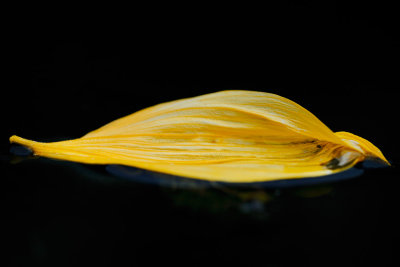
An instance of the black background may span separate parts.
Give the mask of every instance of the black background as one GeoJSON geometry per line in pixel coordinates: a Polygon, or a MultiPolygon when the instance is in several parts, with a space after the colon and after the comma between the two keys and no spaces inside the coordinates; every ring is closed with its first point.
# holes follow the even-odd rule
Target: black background
{"type": "Polygon", "coordinates": [[[283,2],[261,6],[243,6],[239,4],[157,4],[125,6],[83,6],[43,7],[43,12],[28,9],[12,14],[6,24],[3,36],[4,74],[2,100],[3,128],[1,132],[2,168],[5,175],[2,188],[2,241],[6,247],[4,259],[6,266],[76,266],[81,265],[115,266],[119,264],[146,266],[155,261],[163,263],[206,264],[214,263],[275,266],[285,266],[291,264],[325,266],[329,265],[354,266],[372,262],[379,266],[392,266],[399,262],[395,245],[398,235],[395,215],[398,209],[396,194],[396,163],[399,159],[396,127],[398,116],[400,40],[398,15],[395,6],[363,2],[315,1],[283,2]],[[275,93],[295,101],[311,111],[334,131],[345,130],[367,138],[381,149],[394,166],[388,170],[373,170],[361,178],[335,185],[333,192],[320,198],[298,198],[291,188],[285,191],[264,191],[276,199],[263,205],[267,211],[243,214],[237,210],[244,200],[237,201],[236,195],[213,189],[203,191],[163,188],[118,180],[101,170],[95,178],[87,174],[81,165],[47,160],[25,160],[17,164],[9,152],[8,138],[13,134],[39,141],[47,141],[78,137],[110,121],[148,106],[175,99],[199,95],[226,89],[244,89],[275,93]]]}

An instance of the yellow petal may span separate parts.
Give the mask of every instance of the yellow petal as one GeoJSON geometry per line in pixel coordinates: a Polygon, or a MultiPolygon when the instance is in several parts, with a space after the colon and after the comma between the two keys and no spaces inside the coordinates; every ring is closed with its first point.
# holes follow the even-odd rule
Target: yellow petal
{"type": "Polygon", "coordinates": [[[379,149],[363,138],[344,132],[334,133],[311,113],[296,103],[278,95],[261,92],[238,90],[229,90],[165,103],[150,107],[114,121],[77,139],[50,143],[40,143],[13,136],[9,141],[29,147],[36,155],[91,164],[120,164],[187,177],[214,181],[237,182],[247,182],[270,181],[282,179],[312,177],[330,174],[350,168],[367,157],[379,158],[388,163],[379,149]]]}

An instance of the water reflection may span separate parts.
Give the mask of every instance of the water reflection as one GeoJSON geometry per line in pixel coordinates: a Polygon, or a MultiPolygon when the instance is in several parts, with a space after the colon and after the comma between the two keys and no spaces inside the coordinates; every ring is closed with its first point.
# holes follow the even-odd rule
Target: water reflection
{"type": "MultiPolygon", "coordinates": [[[[35,164],[45,163],[51,165],[60,165],[64,168],[79,174],[80,177],[85,177],[98,184],[106,184],[123,183],[123,186],[148,187],[157,188],[171,200],[174,207],[204,212],[210,214],[217,214],[223,212],[230,212],[263,219],[270,218],[275,209],[280,212],[282,203],[288,200],[293,201],[328,197],[335,192],[338,182],[357,177],[363,174],[364,168],[372,165],[368,163],[358,164],[353,168],[333,175],[311,178],[282,180],[269,182],[245,183],[233,183],[215,182],[186,178],[120,165],[91,165],[40,158],[35,164]]],[[[10,159],[10,163],[19,163],[29,159],[36,159],[26,151],[16,149],[10,151],[17,155],[10,159]]],[[[378,167],[375,163],[372,167],[378,167]]]]}
{"type": "Polygon", "coordinates": [[[105,170],[118,177],[136,182],[152,184],[166,187],[187,189],[194,188],[203,188],[220,186],[245,188],[286,188],[317,185],[324,183],[330,183],[360,176],[364,171],[358,166],[342,172],[330,175],[312,178],[279,180],[267,182],[245,183],[236,183],[212,182],[201,180],[181,177],[167,174],[159,173],[121,165],[108,165],[105,170]]]}
{"type": "Polygon", "coordinates": [[[112,175],[135,182],[156,185],[162,188],[164,192],[168,194],[175,207],[211,214],[231,213],[244,215],[263,220],[269,220],[275,211],[280,211],[281,199],[317,199],[323,197],[328,197],[335,191],[335,184],[332,182],[356,177],[362,174],[364,170],[354,168],[353,170],[344,172],[339,175],[274,182],[235,184],[231,184],[219,182],[211,182],[158,173],[135,168],[117,165],[109,165],[106,168],[112,175]]]}

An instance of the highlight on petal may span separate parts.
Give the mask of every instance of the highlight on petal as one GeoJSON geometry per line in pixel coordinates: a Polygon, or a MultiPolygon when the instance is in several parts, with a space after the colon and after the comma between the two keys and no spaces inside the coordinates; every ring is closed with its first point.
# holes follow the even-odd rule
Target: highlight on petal
{"type": "Polygon", "coordinates": [[[139,111],[114,121],[77,139],[48,143],[35,142],[16,136],[10,137],[10,142],[23,145],[31,149],[35,155],[92,164],[119,164],[186,177],[214,181],[241,183],[268,181],[297,178],[313,177],[331,174],[348,169],[367,158],[377,158],[389,164],[380,150],[367,140],[347,132],[333,132],[316,117],[304,108],[290,100],[274,94],[253,91],[237,90],[228,90],[160,104],[139,111]]]}

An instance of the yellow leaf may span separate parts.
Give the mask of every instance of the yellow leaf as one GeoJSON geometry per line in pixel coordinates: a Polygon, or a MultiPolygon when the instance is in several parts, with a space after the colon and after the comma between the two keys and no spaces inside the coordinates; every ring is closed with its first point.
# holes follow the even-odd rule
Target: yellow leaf
{"type": "Polygon", "coordinates": [[[369,157],[377,158],[389,164],[379,149],[365,139],[346,132],[333,132],[311,113],[299,105],[283,97],[273,94],[261,92],[238,90],[230,90],[174,101],[153,106],[116,120],[75,140],[46,143],[34,142],[13,135],[9,141],[29,147],[35,155],[92,164],[120,164],[187,177],[214,181],[235,182],[253,182],[295,178],[313,177],[335,173],[349,168],[369,157]]]}

